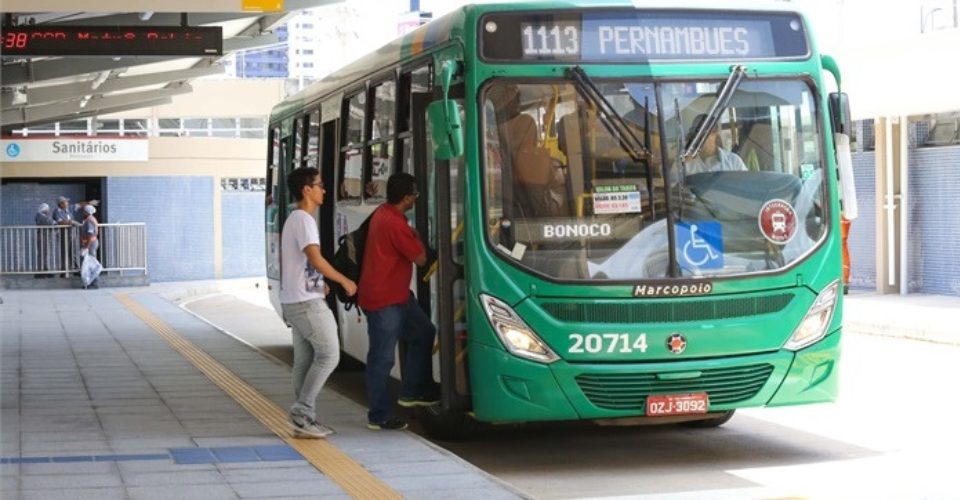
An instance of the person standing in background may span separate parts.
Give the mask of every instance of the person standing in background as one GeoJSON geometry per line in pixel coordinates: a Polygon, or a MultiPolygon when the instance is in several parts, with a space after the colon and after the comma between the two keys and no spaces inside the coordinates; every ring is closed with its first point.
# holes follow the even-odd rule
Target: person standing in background
{"type": "MultiPolygon", "coordinates": [[[[99,200],[82,201],[75,204],[70,205],[70,199],[64,196],[59,196],[57,203],[57,208],[53,210],[52,217],[56,224],[65,226],[78,227],[82,226],[81,221],[87,216],[83,211],[84,207],[89,206],[97,207],[99,204],[99,200]]],[[[78,240],[75,235],[74,231],[70,230],[63,233],[69,242],[64,246],[67,255],[62,256],[67,267],[72,263],[78,267],[81,263],[77,261],[76,249],[78,240]]]]}
{"type": "MultiPolygon", "coordinates": [[[[52,217],[50,208],[47,203],[41,203],[38,207],[35,217],[35,226],[42,226],[37,229],[37,249],[38,253],[37,270],[42,271],[48,271],[52,269],[52,264],[50,260],[51,252],[51,244],[55,242],[54,233],[55,229],[53,228],[56,224],[52,217]]],[[[52,277],[52,275],[40,273],[35,275],[36,278],[47,278],[52,277]]]]}
{"type": "MultiPolygon", "coordinates": [[[[99,223],[94,215],[97,209],[92,205],[88,204],[83,207],[83,210],[86,215],[81,225],[80,243],[81,247],[80,255],[81,259],[85,259],[88,255],[99,262],[97,258],[97,251],[99,247],[99,223]]],[[[96,277],[84,288],[99,288],[98,283],[98,278],[96,277]]]]}

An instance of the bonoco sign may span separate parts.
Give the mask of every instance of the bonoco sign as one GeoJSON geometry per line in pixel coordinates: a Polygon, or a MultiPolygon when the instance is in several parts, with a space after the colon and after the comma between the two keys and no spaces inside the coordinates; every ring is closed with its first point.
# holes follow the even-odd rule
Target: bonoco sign
{"type": "Polygon", "coordinates": [[[149,161],[149,140],[138,138],[112,138],[104,139],[92,137],[84,138],[72,138],[36,139],[32,138],[14,139],[2,140],[3,162],[76,162],[149,161]]]}

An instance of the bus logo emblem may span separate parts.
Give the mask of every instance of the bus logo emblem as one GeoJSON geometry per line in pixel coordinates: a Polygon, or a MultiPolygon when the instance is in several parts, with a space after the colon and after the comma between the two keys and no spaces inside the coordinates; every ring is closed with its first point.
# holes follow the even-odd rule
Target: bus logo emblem
{"type": "Polygon", "coordinates": [[[680,354],[684,352],[687,345],[687,341],[683,335],[678,333],[675,333],[668,338],[667,342],[667,346],[670,351],[675,354],[680,354]]]}
{"type": "Polygon", "coordinates": [[[758,219],[759,228],[763,236],[770,242],[777,245],[784,245],[790,241],[796,233],[797,227],[797,217],[796,212],[791,204],[785,200],[777,199],[767,201],[762,207],[758,219]]]}

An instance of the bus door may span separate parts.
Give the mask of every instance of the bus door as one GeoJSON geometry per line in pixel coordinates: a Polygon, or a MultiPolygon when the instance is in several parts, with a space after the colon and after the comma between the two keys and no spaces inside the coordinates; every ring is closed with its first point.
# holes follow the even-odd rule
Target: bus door
{"type": "Polygon", "coordinates": [[[280,262],[281,232],[283,224],[290,211],[288,206],[292,199],[285,186],[285,180],[291,169],[290,165],[293,157],[293,143],[294,139],[288,124],[272,127],[270,134],[269,164],[267,170],[267,186],[265,215],[266,219],[266,270],[269,294],[272,305],[279,311],[280,307],[279,297],[281,268],[280,262]]]}
{"type": "Polygon", "coordinates": [[[463,198],[463,158],[441,162],[434,158],[429,121],[427,117],[427,105],[438,96],[431,93],[412,93],[413,171],[421,194],[417,201],[415,218],[416,228],[428,250],[428,264],[417,271],[417,299],[437,327],[438,335],[434,350],[439,366],[435,365],[434,375],[441,384],[441,404],[444,410],[457,412],[469,409],[470,405],[466,349],[466,310],[463,259],[463,198]]]}

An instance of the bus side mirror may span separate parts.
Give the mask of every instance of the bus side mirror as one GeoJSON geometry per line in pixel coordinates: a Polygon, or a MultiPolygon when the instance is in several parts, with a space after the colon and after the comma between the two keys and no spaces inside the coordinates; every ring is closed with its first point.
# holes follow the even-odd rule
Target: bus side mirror
{"type": "Polygon", "coordinates": [[[429,103],[427,110],[430,123],[434,154],[435,158],[439,160],[448,160],[464,155],[464,140],[461,116],[462,108],[457,102],[449,98],[449,92],[454,78],[458,70],[458,63],[453,60],[446,60],[439,64],[439,69],[436,78],[443,94],[443,99],[429,103]]]}
{"type": "Polygon", "coordinates": [[[451,100],[440,100],[429,103],[427,110],[431,128],[433,147],[433,154],[437,160],[447,160],[462,156],[464,152],[464,138],[461,117],[461,108],[458,102],[451,100]]]}
{"type": "Polygon", "coordinates": [[[850,116],[849,101],[846,94],[838,92],[829,94],[829,105],[831,121],[833,130],[837,164],[839,175],[841,197],[843,204],[842,217],[850,222],[858,217],[858,202],[857,202],[850,141],[853,130],[850,116]]]}
{"type": "Polygon", "coordinates": [[[852,135],[852,122],[850,112],[849,100],[846,93],[835,92],[829,95],[829,107],[832,126],[835,133],[842,133],[848,135],[852,135]]]}

